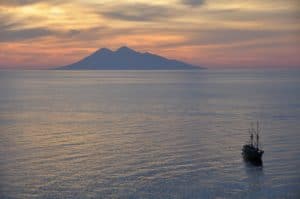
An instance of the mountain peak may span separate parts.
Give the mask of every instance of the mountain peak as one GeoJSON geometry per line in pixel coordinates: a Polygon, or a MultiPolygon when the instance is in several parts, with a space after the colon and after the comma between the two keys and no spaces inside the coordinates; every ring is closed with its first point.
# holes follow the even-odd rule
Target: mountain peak
{"type": "Polygon", "coordinates": [[[98,50],[97,49],[96,53],[109,53],[114,52],[109,49],[107,48],[102,48],[98,50]]]}
{"type": "Polygon", "coordinates": [[[115,51],[118,52],[137,52],[132,49],[126,46],[123,46],[119,48],[115,51]]]}

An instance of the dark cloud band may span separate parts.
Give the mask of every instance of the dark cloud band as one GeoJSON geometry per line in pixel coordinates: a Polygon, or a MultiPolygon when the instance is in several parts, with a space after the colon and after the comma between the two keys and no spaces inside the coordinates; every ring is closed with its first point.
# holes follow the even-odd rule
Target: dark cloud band
{"type": "Polygon", "coordinates": [[[189,6],[199,6],[204,4],[205,2],[205,0],[181,0],[182,3],[189,6]]]}
{"type": "Polygon", "coordinates": [[[41,3],[56,4],[60,2],[62,3],[67,1],[50,0],[0,0],[0,6],[24,6],[34,4],[41,3]]]}
{"type": "Polygon", "coordinates": [[[148,21],[153,21],[170,17],[176,16],[176,10],[171,9],[167,7],[162,6],[145,4],[141,3],[137,3],[139,4],[123,4],[113,7],[108,11],[106,11],[100,12],[100,14],[107,18],[109,18],[127,21],[139,21],[143,22],[148,21]]]}

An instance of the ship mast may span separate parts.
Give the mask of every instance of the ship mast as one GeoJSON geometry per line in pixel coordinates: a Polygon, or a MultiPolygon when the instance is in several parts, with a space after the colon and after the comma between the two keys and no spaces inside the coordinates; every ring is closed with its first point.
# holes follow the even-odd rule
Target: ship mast
{"type": "Polygon", "coordinates": [[[253,144],[253,133],[252,129],[248,129],[250,136],[250,143],[252,147],[253,144]]]}
{"type": "Polygon", "coordinates": [[[253,123],[251,123],[251,130],[249,130],[250,134],[251,146],[253,146],[254,145],[253,140],[255,129],[254,131],[253,123]]]}
{"type": "Polygon", "coordinates": [[[256,137],[256,148],[260,147],[259,146],[259,123],[257,120],[257,124],[256,137]]]}

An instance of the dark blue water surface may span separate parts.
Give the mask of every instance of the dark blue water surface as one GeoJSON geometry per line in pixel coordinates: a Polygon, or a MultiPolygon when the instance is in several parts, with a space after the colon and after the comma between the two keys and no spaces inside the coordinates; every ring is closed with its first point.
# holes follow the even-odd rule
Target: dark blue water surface
{"type": "Polygon", "coordinates": [[[172,198],[300,198],[300,70],[195,70],[191,71],[0,71],[0,198],[172,198]],[[256,167],[243,161],[241,154],[241,147],[248,139],[247,130],[251,121],[261,120],[262,126],[262,141],[265,152],[262,167],[256,167]]]}

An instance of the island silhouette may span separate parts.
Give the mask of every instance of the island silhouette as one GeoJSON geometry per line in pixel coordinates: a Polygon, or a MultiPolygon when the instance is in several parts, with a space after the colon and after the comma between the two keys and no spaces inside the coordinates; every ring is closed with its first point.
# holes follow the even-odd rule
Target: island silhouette
{"type": "Polygon", "coordinates": [[[114,51],[106,48],[102,48],[90,55],[75,63],[57,68],[55,69],[66,70],[175,70],[198,69],[204,69],[204,68],[176,60],[170,59],[157,55],[147,52],[144,53],[138,52],[128,47],[124,46],[114,51]]]}

